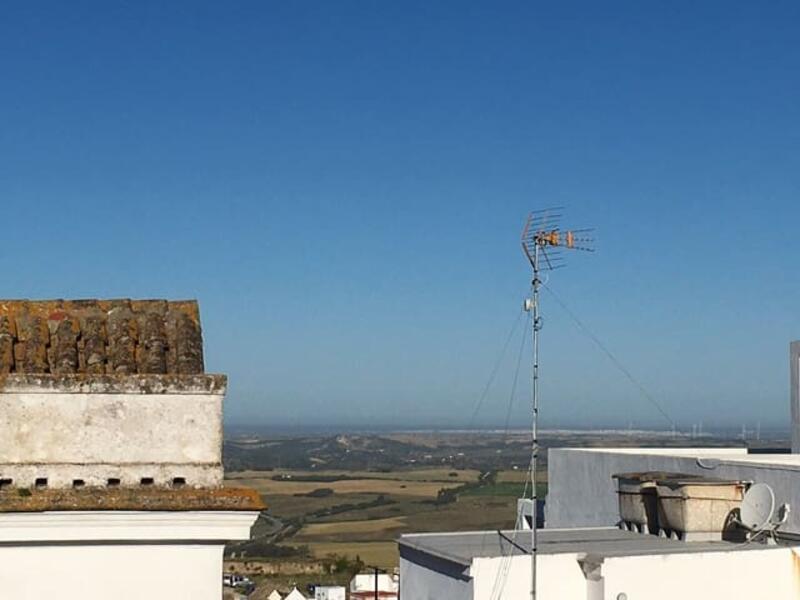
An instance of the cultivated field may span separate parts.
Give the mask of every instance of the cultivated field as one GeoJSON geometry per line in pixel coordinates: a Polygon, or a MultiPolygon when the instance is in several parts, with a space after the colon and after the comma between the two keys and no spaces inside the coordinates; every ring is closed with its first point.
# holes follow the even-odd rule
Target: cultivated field
{"type": "Polygon", "coordinates": [[[456,482],[475,481],[480,474],[480,470],[472,469],[422,468],[413,469],[406,468],[388,471],[369,471],[357,470],[353,471],[341,470],[301,470],[275,469],[268,471],[249,470],[226,473],[226,479],[233,480],[274,478],[278,477],[287,478],[297,478],[310,477],[320,480],[327,478],[338,479],[383,479],[409,481],[427,481],[456,482]]]}
{"type": "Polygon", "coordinates": [[[333,556],[343,556],[353,561],[360,560],[366,564],[373,565],[388,570],[393,570],[399,563],[397,544],[393,541],[388,542],[340,542],[332,543],[316,542],[308,544],[313,557],[321,559],[333,556]]]}
{"type": "Polygon", "coordinates": [[[270,478],[237,479],[237,484],[253,488],[257,490],[266,497],[274,495],[297,495],[308,494],[322,488],[331,489],[336,494],[344,495],[351,494],[403,495],[421,497],[435,497],[440,489],[455,487],[459,484],[453,481],[439,482],[395,479],[358,479],[334,481],[296,481],[291,479],[277,481],[270,478]]]}
{"type": "Polygon", "coordinates": [[[397,566],[396,539],[403,533],[514,527],[516,499],[524,488],[525,472],[500,472],[487,479],[476,469],[421,468],[386,471],[298,470],[243,471],[228,474],[229,485],[244,485],[259,490],[269,508],[267,514],[279,525],[270,531],[279,547],[307,550],[309,558],[333,560],[343,557],[385,567],[397,566]]]}

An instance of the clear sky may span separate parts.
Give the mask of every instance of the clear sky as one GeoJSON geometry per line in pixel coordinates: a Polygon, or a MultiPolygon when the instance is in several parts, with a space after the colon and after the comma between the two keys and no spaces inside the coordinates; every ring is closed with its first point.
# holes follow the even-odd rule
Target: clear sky
{"type": "MultiPolygon", "coordinates": [[[[228,423],[458,426],[468,423],[530,280],[517,240],[528,209],[565,204],[571,224],[596,227],[598,254],[572,257],[570,268],[554,273],[549,283],[678,422],[780,424],[788,418],[788,341],[800,337],[799,219],[800,215],[800,3],[787,2],[337,2],[5,2],[0,15],[0,297],[196,297],[201,301],[208,370],[229,374],[228,423]]],[[[544,424],[666,424],[639,393],[545,295],[542,351],[544,424]]],[[[519,342],[514,340],[475,422],[503,424],[519,342]]],[[[512,410],[512,426],[527,424],[527,369],[512,410]]]]}

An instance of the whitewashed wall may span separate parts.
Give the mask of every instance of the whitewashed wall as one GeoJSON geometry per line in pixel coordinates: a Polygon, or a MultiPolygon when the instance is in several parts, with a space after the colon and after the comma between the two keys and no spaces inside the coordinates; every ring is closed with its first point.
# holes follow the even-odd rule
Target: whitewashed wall
{"type": "Polygon", "coordinates": [[[0,514],[0,597],[16,600],[109,600],[220,600],[222,592],[222,554],[225,540],[246,539],[257,512],[196,512],[183,513],[93,512],[21,514],[0,514]]]}
{"type": "Polygon", "coordinates": [[[66,393],[53,390],[42,392],[0,392],[0,478],[13,487],[32,487],[37,480],[46,479],[49,488],[71,487],[77,478],[86,485],[104,486],[110,478],[119,479],[121,485],[139,485],[142,478],[152,478],[155,485],[170,485],[175,478],[182,478],[188,486],[213,487],[221,485],[222,409],[224,390],[209,392],[190,389],[172,393],[66,393]]]}
{"type": "MultiPolygon", "coordinates": [[[[482,600],[518,599],[525,600],[530,599],[531,577],[531,562],[528,556],[518,555],[510,558],[478,558],[473,561],[472,573],[474,578],[474,600],[482,600]]],[[[575,554],[540,555],[537,559],[537,600],[587,600],[587,584],[575,554]]]]}
{"type": "MultiPolygon", "coordinates": [[[[793,600],[800,598],[800,556],[797,550],[789,548],[762,547],[758,549],[697,553],[672,554],[606,558],[600,569],[601,580],[597,582],[587,580],[579,564],[580,554],[541,555],[538,559],[538,600],[618,600],[624,597],[630,600],[793,600]]],[[[431,571],[422,572],[417,565],[401,564],[401,600],[527,600],[530,596],[530,558],[520,555],[512,558],[476,558],[469,571],[473,579],[470,584],[460,585],[449,576],[431,571]]]]}
{"type": "Polygon", "coordinates": [[[764,548],[766,549],[708,553],[674,554],[667,555],[615,558],[607,559],[603,565],[604,599],[616,600],[622,592],[631,600],[756,600],[795,600],[800,597],[800,557],[795,549],[783,548],[764,548]]]}

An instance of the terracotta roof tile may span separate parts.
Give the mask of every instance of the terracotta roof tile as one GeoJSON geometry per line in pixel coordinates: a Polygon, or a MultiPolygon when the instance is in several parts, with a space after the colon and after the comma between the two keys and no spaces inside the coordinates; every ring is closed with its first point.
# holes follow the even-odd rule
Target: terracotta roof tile
{"type": "Polygon", "coordinates": [[[41,301],[19,300],[0,300],[0,376],[13,373],[92,374],[172,374],[176,375],[199,374],[204,372],[202,337],[197,301],[135,300],[121,299],[117,300],[53,300],[41,301]]]}

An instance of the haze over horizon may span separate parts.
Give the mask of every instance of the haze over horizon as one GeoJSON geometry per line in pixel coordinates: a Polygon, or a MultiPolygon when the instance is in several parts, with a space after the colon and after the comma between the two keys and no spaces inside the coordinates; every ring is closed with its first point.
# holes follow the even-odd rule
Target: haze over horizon
{"type": "MultiPolygon", "coordinates": [[[[337,3],[44,3],[8,5],[0,22],[0,149],[0,192],[5,202],[2,297],[187,297],[200,299],[208,371],[228,373],[231,384],[225,410],[228,424],[407,426],[502,426],[525,427],[528,421],[529,355],[525,350],[511,412],[507,410],[520,344],[518,327],[480,410],[475,408],[528,290],[530,272],[519,246],[519,234],[528,210],[565,204],[565,224],[596,227],[598,253],[570,257],[570,267],[552,274],[547,282],[676,422],[721,427],[788,425],[788,342],[800,337],[800,278],[794,277],[800,214],[800,46],[796,42],[800,5],[793,2],[620,3],[614,12],[597,3],[473,5],[459,2],[337,3]]],[[[567,423],[667,428],[669,424],[545,292],[543,297],[542,420],[545,428],[567,423]]]]}

